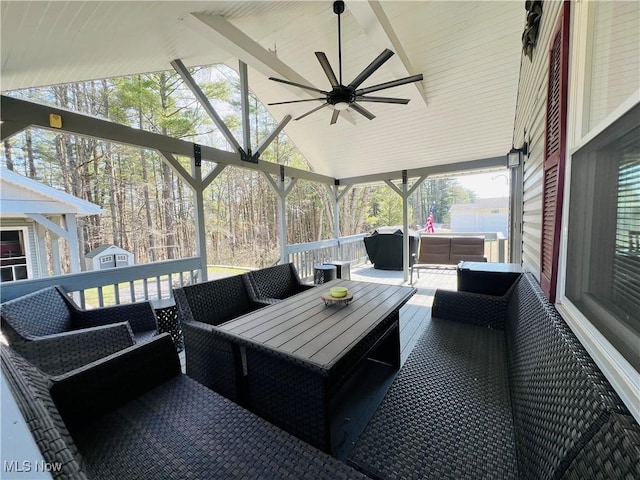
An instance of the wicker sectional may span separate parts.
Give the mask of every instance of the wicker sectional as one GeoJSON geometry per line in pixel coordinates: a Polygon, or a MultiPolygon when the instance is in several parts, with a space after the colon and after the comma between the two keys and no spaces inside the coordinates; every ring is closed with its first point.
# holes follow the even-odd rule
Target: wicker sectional
{"type": "Polygon", "coordinates": [[[350,463],[374,478],[431,479],[640,479],[640,427],[554,307],[545,300],[532,274],[524,274],[504,297],[437,290],[431,317],[423,334],[349,457],[350,463]]]}
{"type": "Polygon", "coordinates": [[[180,373],[180,365],[173,342],[168,334],[162,334],[150,342],[130,348],[60,377],[47,378],[22,358],[6,348],[2,349],[2,371],[45,461],[63,467],[52,474],[57,479],[83,479],[87,478],[123,480],[164,479],[232,479],[236,478],[295,479],[355,479],[364,477],[348,466],[281,430],[180,373]]]}

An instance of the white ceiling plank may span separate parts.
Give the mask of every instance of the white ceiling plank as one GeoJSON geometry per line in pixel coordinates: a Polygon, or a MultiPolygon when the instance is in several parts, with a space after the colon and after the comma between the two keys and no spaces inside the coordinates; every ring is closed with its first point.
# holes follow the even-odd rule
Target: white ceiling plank
{"type": "MultiPolygon", "coordinates": [[[[411,98],[409,105],[365,104],[376,117],[372,122],[355,112],[352,122],[344,121],[344,111],[335,125],[328,125],[332,113],[327,109],[286,125],[286,134],[311,164],[313,171],[331,178],[349,178],[418,169],[504,155],[511,146],[525,12],[520,2],[413,0],[348,1],[342,20],[343,80],[350,81],[386,47],[396,53],[361,86],[366,87],[422,72],[425,81],[388,89],[389,97],[411,98]],[[417,88],[427,91],[428,109],[417,88]]],[[[261,103],[310,98],[304,90],[270,81],[268,75],[303,82],[328,90],[330,84],[313,51],[325,51],[332,68],[337,69],[337,19],[330,2],[306,1],[261,1],[233,2],[190,0],[158,2],[138,1],[42,1],[0,1],[0,57],[0,84],[4,93],[9,90],[170,70],[170,62],[180,58],[188,67],[225,64],[236,70],[240,59],[249,66],[249,87],[261,103]],[[226,23],[226,37],[192,15],[218,16],[226,23]],[[299,76],[280,68],[279,61],[299,76]]],[[[297,117],[310,109],[305,103],[267,106],[273,118],[297,117]]],[[[241,162],[239,155],[224,151],[236,161],[241,162]]],[[[193,152],[185,147],[186,156],[193,152]]]]}
{"type": "MultiPolygon", "coordinates": [[[[412,65],[410,60],[405,50],[397,36],[392,25],[385,13],[382,6],[377,0],[350,2],[348,7],[351,14],[358,23],[371,42],[378,47],[381,51],[387,48],[393,51],[396,54],[385,63],[397,78],[401,78],[418,74],[423,72],[418,72],[412,65]]],[[[413,82],[413,86],[420,96],[425,105],[428,106],[427,94],[422,82],[413,82]]]]}
{"type": "MultiPolygon", "coordinates": [[[[221,46],[232,55],[267,77],[272,76],[280,77],[290,81],[316,87],[305,78],[283,62],[273,53],[265,49],[243,32],[219,15],[210,15],[193,12],[192,17],[198,20],[200,24],[209,28],[198,28],[199,33],[216,45],[221,46]]],[[[299,93],[297,88],[294,92],[299,93]]]]}

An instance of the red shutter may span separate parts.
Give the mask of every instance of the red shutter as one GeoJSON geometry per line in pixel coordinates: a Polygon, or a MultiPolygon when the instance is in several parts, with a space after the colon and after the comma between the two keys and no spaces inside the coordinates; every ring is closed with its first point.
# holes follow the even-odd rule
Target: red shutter
{"type": "Polygon", "coordinates": [[[557,27],[549,51],[549,79],[547,97],[543,190],[541,246],[541,270],[540,281],[542,289],[549,301],[555,302],[562,210],[566,144],[567,91],[569,44],[569,1],[564,1],[557,27]]]}

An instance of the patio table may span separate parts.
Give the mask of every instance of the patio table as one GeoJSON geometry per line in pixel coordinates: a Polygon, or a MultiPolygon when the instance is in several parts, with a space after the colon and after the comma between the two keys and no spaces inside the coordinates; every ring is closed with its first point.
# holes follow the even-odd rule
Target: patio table
{"type": "Polygon", "coordinates": [[[239,350],[243,363],[246,406],[259,415],[311,444],[331,453],[331,418],[339,392],[341,399],[357,396],[358,392],[348,380],[357,368],[370,359],[390,365],[396,370],[400,367],[399,310],[415,292],[416,288],[342,280],[335,280],[218,326],[220,334],[239,350]],[[354,299],[347,305],[326,305],[321,296],[334,286],[346,286],[354,299]]]}

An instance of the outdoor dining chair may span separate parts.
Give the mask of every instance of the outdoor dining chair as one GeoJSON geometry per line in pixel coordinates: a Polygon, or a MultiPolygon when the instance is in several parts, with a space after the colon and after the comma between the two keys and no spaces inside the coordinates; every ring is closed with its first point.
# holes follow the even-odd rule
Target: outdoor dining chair
{"type": "Polygon", "coordinates": [[[239,402],[241,395],[241,385],[237,384],[240,377],[238,372],[242,367],[238,352],[230,348],[227,342],[222,342],[214,332],[215,326],[255,310],[269,304],[265,302],[255,302],[251,299],[242,274],[173,289],[173,293],[184,337],[186,356],[186,374],[202,384],[234,401],[239,402]]]}
{"type": "Polygon", "coordinates": [[[253,301],[274,304],[286,298],[306,290],[315,287],[312,285],[303,284],[293,263],[287,263],[248,272],[243,277],[247,285],[247,289],[253,301]]]}

